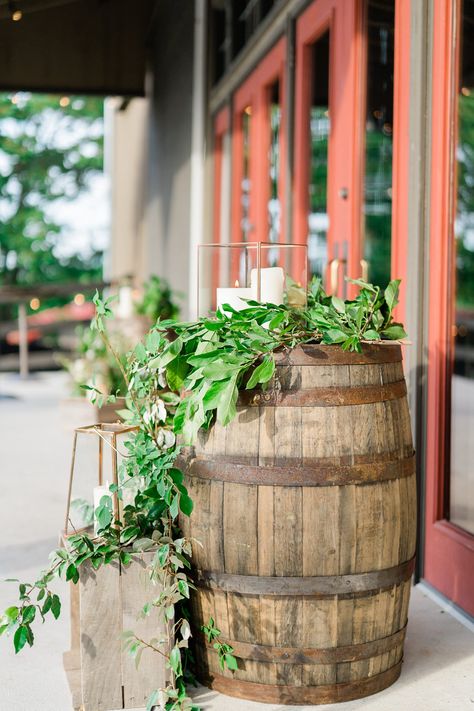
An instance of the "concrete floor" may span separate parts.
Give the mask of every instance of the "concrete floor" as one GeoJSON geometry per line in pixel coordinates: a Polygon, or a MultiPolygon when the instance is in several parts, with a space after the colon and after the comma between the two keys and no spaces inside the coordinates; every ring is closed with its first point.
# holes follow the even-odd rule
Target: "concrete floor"
{"type": "MultiPolygon", "coordinates": [[[[66,394],[64,377],[60,374],[42,374],[25,383],[10,375],[0,375],[0,461],[2,469],[0,503],[0,578],[17,577],[29,581],[46,562],[49,551],[55,547],[63,519],[72,436],[66,429],[58,405],[59,398],[66,394]]],[[[367,699],[329,706],[309,707],[272,706],[233,699],[202,689],[195,690],[194,697],[204,711],[280,711],[315,708],[336,711],[356,711],[363,708],[372,711],[474,711],[474,634],[434,602],[420,588],[415,588],[412,596],[404,666],[400,680],[389,689],[367,699]]],[[[62,667],[62,652],[69,647],[68,612],[65,608],[60,620],[36,627],[36,644],[15,657],[10,640],[0,638],[0,711],[71,711],[70,695],[62,667]]],[[[4,609],[16,598],[11,584],[1,582],[0,587],[0,608],[4,609]]],[[[65,585],[59,584],[58,590],[67,601],[65,585]]]]}

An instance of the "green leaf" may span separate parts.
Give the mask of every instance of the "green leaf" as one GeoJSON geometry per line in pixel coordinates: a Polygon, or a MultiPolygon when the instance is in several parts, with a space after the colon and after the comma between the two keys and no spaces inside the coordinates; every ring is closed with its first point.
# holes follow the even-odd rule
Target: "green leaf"
{"type": "Polygon", "coordinates": [[[398,325],[393,325],[381,331],[382,338],[383,337],[390,340],[401,340],[407,337],[406,333],[402,326],[398,325]]]}
{"type": "Polygon", "coordinates": [[[182,350],[183,344],[182,338],[178,337],[177,339],[169,343],[169,345],[165,348],[164,352],[155,358],[152,359],[148,364],[149,368],[162,368],[166,366],[178,356],[182,350]]]}
{"type": "Polygon", "coordinates": [[[380,334],[376,331],[372,329],[369,329],[362,334],[362,337],[367,340],[380,340],[380,334]]]}
{"type": "Polygon", "coordinates": [[[343,300],[336,296],[332,296],[331,301],[332,305],[336,311],[342,314],[344,314],[346,310],[345,304],[343,300]]]}
{"type": "Polygon", "coordinates": [[[166,378],[170,389],[178,392],[182,390],[186,376],[189,370],[189,366],[186,360],[186,356],[178,356],[167,365],[166,370],[166,378]]]}
{"type": "Polygon", "coordinates": [[[179,591],[185,598],[189,598],[190,596],[188,583],[184,580],[179,580],[178,583],[178,587],[179,591]]]}
{"type": "Polygon", "coordinates": [[[217,409],[217,421],[224,426],[228,424],[236,416],[236,404],[238,395],[237,382],[238,373],[229,379],[226,387],[223,391],[217,409]]]}
{"type": "Polygon", "coordinates": [[[49,594],[45,601],[42,607],[41,611],[44,616],[48,613],[51,608],[52,604],[52,596],[53,595],[49,594]]]}
{"type": "Polygon", "coordinates": [[[145,341],[146,347],[148,351],[153,352],[159,348],[162,338],[159,332],[155,330],[151,330],[147,335],[145,341]]]}
{"type": "Polygon", "coordinates": [[[36,607],[33,605],[28,605],[23,609],[22,616],[22,623],[24,624],[32,622],[34,620],[36,612],[36,607]]]}
{"type": "Polygon", "coordinates": [[[55,619],[58,619],[60,615],[61,609],[61,602],[57,594],[52,595],[51,609],[52,613],[55,619]]]}
{"type": "Polygon", "coordinates": [[[176,645],[171,651],[169,661],[170,666],[173,671],[177,676],[181,676],[182,672],[181,661],[181,655],[180,650],[176,645]]]}
{"type": "Polygon", "coordinates": [[[176,494],[173,498],[170,508],[170,514],[173,519],[177,518],[177,517],[179,513],[179,501],[180,495],[176,494]]]}
{"type": "Polygon", "coordinates": [[[385,301],[389,309],[390,314],[398,302],[398,298],[399,288],[401,281],[400,279],[390,281],[384,292],[385,301]]]}
{"type": "Polygon", "coordinates": [[[269,356],[265,356],[262,361],[253,372],[246,386],[246,389],[252,389],[258,384],[262,384],[268,382],[273,376],[275,369],[275,362],[273,357],[269,356]]]}
{"type": "Polygon", "coordinates": [[[332,344],[343,343],[347,340],[347,334],[342,331],[338,329],[330,329],[324,333],[323,338],[323,342],[328,344],[332,344]]]}
{"type": "Polygon", "coordinates": [[[19,612],[19,608],[15,606],[14,606],[7,608],[4,613],[4,615],[9,621],[10,622],[15,622],[18,617],[19,612]]]}
{"type": "Polygon", "coordinates": [[[152,710],[156,705],[159,699],[159,690],[154,690],[150,696],[149,697],[147,701],[146,711],[152,711],[152,710]]]}
{"type": "Polygon", "coordinates": [[[190,516],[193,510],[193,502],[189,495],[185,494],[181,494],[180,499],[179,506],[180,504],[180,509],[185,515],[190,516]]]}
{"type": "Polygon", "coordinates": [[[79,579],[79,574],[76,566],[72,563],[67,567],[66,574],[66,581],[67,581],[71,580],[73,583],[77,583],[79,579]]]}
{"type": "Polygon", "coordinates": [[[225,663],[228,669],[232,671],[237,671],[238,669],[238,665],[237,660],[232,654],[228,653],[226,653],[224,659],[225,659],[225,663]]]}
{"type": "Polygon", "coordinates": [[[221,399],[222,394],[228,386],[228,380],[215,380],[207,390],[204,395],[203,399],[203,403],[204,411],[212,410],[217,408],[221,399]]]}
{"type": "Polygon", "coordinates": [[[14,647],[16,655],[24,647],[27,642],[29,637],[28,632],[28,628],[24,625],[20,625],[17,629],[14,635],[14,647]]]}

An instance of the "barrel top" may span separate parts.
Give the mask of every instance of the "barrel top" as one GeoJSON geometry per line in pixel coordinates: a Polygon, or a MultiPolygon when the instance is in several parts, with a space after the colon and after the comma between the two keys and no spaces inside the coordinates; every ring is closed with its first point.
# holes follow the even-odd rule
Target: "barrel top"
{"type": "Polygon", "coordinates": [[[371,344],[367,343],[361,344],[362,353],[343,351],[340,345],[310,344],[303,344],[291,349],[283,349],[275,352],[276,365],[349,365],[394,363],[403,360],[400,343],[384,342],[371,344]]]}

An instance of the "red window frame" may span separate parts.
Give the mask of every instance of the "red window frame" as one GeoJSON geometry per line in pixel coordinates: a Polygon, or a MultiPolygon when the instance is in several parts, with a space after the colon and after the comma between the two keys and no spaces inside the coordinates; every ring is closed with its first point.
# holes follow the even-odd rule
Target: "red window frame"
{"type": "Polygon", "coordinates": [[[285,79],[286,37],[279,40],[235,93],[233,103],[232,170],[232,227],[231,234],[233,242],[241,242],[241,185],[243,177],[243,149],[242,113],[247,106],[251,106],[249,178],[251,182],[251,191],[249,211],[249,219],[254,228],[250,241],[267,241],[268,203],[270,194],[269,178],[270,120],[268,110],[269,104],[268,97],[271,86],[277,81],[279,82],[280,100],[282,115],[280,130],[280,158],[279,193],[281,208],[280,241],[285,241],[285,176],[286,154],[285,128],[286,122],[286,92],[285,79]]]}
{"type": "MultiPolygon", "coordinates": [[[[214,160],[213,171],[213,223],[212,227],[213,243],[222,243],[221,225],[222,211],[222,175],[223,161],[224,139],[230,128],[230,110],[227,105],[215,115],[213,125],[213,156],[214,160]]],[[[218,286],[220,266],[219,254],[217,249],[213,252],[211,294],[215,294],[218,286]]]]}
{"type": "MultiPolygon", "coordinates": [[[[362,233],[362,214],[364,165],[367,53],[366,0],[356,0],[348,4],[345,0],[316,0],[297,19],[296,77],[295,172],[293,191],[293,241],[305,242],[307,238],[309,159],[310,152],[309,117],[311,101],[311,47],[328,28],[331,33],[330,55],[329,98],[332,124],[328,147],[328,185],[327,208],[330,219],[327,242],[328,260],[343,253],[342,240],[347,239],[349,243],[347,273],[354,278],[360,276],[363,252],[362,233]],[[341,199],[340,189],[345,187],[348,191],[347,199],[341,199]]],[[[407,241],[409,138],[410,44],[410,0],[396,0],[395,9],[394,108],[392,234],[391,267],[392,277],[405,280],[407,271],[407,241]]],[[[402,320],[405,312],[404,288],[396,316],[402,320]]],[[[349,285],[348,295],[354,291],[349,285]]]]}
{"type": "Polygon", "coordinates": [[[427,410],[426,485],[424,578],[469,614],[474,615],[474,536],[451,523],[447,518],[449,501],[448,491],[450,456],[449,438],[450,432],[450,386],[453,363],[453,339],[451,327],[454,323],[455,289],[455,246],[452,238],[453,232],[455,189],[454,147],[457,122],[456,89],[459,65],[461,2],[439,2],[434,5],[432,116],[431,196],[430,219],[429,326],[428,344],[429,356],[427,394],[428,399],[427,410]]]}

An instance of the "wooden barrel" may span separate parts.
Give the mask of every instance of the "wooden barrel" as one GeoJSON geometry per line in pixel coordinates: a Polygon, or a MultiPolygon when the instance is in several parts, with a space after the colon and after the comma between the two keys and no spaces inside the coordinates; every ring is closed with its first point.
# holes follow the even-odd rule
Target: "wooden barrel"
{"type": "Polygon", "coordinates": [[[197,662],[200,681],[226,694],[254,700],[284,704],[317,704],[356,699],[379,691],[393,683],[400,675],[416,540],[416,493],[414,456],[400,345],[365,345],[362,353],[346,353],[336,346],[302,346],[277,357],[276,376],[267,392],[241,392],[237,418],[226,428],[216,425],[202,436],[186,463],[187,485],[196,507],[190,519],[182,521],[186,533],[203,543],[194,547],[193,559],[197,589],[192,602],[197,640],[197,662]],[[197,630],[213,616],[222,638],[234,648],[240,667],[235,673],[220,669],[216,653],[197,630]]]}

